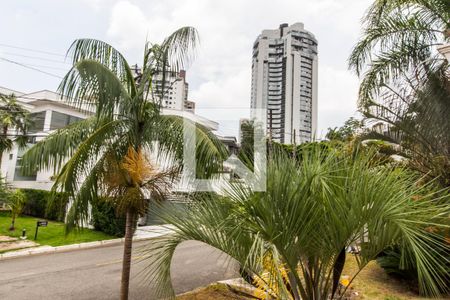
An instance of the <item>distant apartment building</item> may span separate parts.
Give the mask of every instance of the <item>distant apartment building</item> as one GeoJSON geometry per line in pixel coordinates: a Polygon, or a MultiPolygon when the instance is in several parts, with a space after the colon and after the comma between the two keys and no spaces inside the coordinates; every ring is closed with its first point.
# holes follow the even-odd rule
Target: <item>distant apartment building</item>
{"type": "Polygon", "coordinates": [[[318,62],[317,41],[312,33],[305,30],[303,23],[296,23],[291,25],[281,24],[278,29],[270,30],[263,30],[254,43],[253,47],[252,66],[251,109],[267,109],[267,130],[273,141],[289,144],[307,142],[314,138],[317,127],[317,84],[318,62]]]}
{"type": "MultiPolygon", "coordinates": [[[[188,101],[188,95],[189,85],[186,81],[186,70],[181,70],[178,72],[174,72],[158,73],[152,77],[152,88],[147,99],[161,104],[165,108],[177,110],[187,110],[193,112],[195,111],[195,102],[191,101],[188,101]]],[[[141,75],[141,70],[136,64],[131,68],[137,78],[141,75]]]]}
{"type": "Polygon", "coordinates": [[[196,106],[194,101],[185,101],[184,104],[184,109],[188,111],[195,112],[195,106],[196,106]]]}

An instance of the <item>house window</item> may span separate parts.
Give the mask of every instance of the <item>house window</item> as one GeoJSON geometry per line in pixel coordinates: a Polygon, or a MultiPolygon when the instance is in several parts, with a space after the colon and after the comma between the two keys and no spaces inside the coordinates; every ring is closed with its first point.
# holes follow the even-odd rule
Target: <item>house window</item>
{"type": "Polygon", "coordinates": [[[36,170],[30,174],[26,174],[26,175],[21,172],[21,167],[22,157],[25,152],[33,145],[31,144],[26,144],[28,145],[24,149],[20,149],[17,155],[17,157],[14,174],[14,181],[36,181],[37,174],[37,170],[36,170]]]}
{"type": "Polygon", "coordinates": [[[50,128],[51,130],[63,128],[73,123],[81,120],[81,118],[80,118],[66,114],[60,113],[52,110],[52,114],[50,128]]]}
{"type": "Polygon", "coordinates": [[[35,132],[43,131],[46,112],[44,110],[43,112],[33,113],[32,112],[29,116],[31,123],[30,128],[29,126],[28,132],[32,133],[35,132]]]}

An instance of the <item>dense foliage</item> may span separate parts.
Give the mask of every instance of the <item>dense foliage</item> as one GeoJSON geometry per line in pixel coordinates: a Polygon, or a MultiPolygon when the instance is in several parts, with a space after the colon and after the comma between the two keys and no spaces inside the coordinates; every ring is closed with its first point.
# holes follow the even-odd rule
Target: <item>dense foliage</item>
{"type": "Polygon", "coordinates": [[[24,207],[23,212],[26,215],[58,221],[64,221],[66,212],[66,208],[68,203],[68,195],[64,193],[53,193],[49,191],[36,189],[20,189],[24,194],[26,199],[24,207]]]}
{"type": "Polygon", "coordinates": [[[149,274],[162,298],[173,296],[170,279],[170,263],[177,245],[187,240],[197,240],[212,246],[228,254],[239,263],[243,276],[273,299],[327,299],[335,293],[345,261],[346,249],[351,246],[359,249],[358,266],[361,270],[388,247],[395,245],[408,250],[411,255],[402,255],[401,259],[404,266],[414,264],[418,271],[420,291],[435,295],[447,288],[442,275],[446,268],[434,258],[439,257],[441,262],[449,259],[437,251],[448,249],[448,245],[433,238],[435,234],[426,230],[424,224],[446,227],[443,223],[448,214],[449,206],[436,204],[438,195],[425,186],[417,185],[418,177],[407,170],[388,164],[382,164],[374,154],[356,151],[351,153],[316,147],[304,148],[300,159],[295,159],[284,152],[274,151],[268,163],[266,192],[252,192],[242,183],[232,184],[225,197],[217,197],[212,201],[194,202],[189,210],[166,209],[161,217],[175,227],[173,234],[162,237],[148,245],[149,274]]]}
{"type": "MultiPolygon", "coordinates": [[[[356,71],[362,80],[359,93],[359,107],[368,124],[375,125],[365,138],[382,140],[386,142],[381,149],[384,153],[401,155],[404,159],[405,165],[422,176],[422,182],[431,182],[444,188],[450,187],[450,93],[449,62],[436,51],[436,47],[450,42],[450,2],[446,0],[375,0],[364,17],[364,26],[361,38],[354,48],[349,60],[350,68],[356,71]]],[[[413,260],[411,248],[392,247],[385,251],[379,262],[389,273],[417,281],[421,273],[413,264],[406,266],[401,258],[408,256],[413,260]]],[[[438,231],[430,224],[423,224],[440,234],[437,238],[444,240],[449,238],[449,231],[438,231]]],[[[443,260],[436,258],[448,274],[450,266],[448,259],[443,260]]],[[[448,198],[442,202],[448,206],[448,198]]]]}
{"type": "Polygon", "coordinates": [[[92,217],[91,223],[95,230],[101,231],[110,235],[121,237],[123,237],[125,233],[125,216],[117,212],[115,208],[111,203],[100,198],[92,202],[91,219],[92,217]]]}
{"type": "Polygon", "coordinates": [[[363,29],[360,39],[355,46],[350,56],[349,61],[350,66],[362,79],[359,92],[359,102],[362,106],[370,101],[379,94],[381,88],[393,81],[397,80],[407,73],[414,72],[419,64],[424,64],[426,72],[432,73],[445,61],[436,50],[436,46],[450,41],[450,2],[446,0],[375,0],[363,18],[363,29]]]}
{"type": "Polygon", "coordinates": [[[346,141],[350,141],[353,137],[359,133],[358,131],[360,131],[363,127],[363,121],[359,120],[352,117],[345,121],[344,125],[340,127],[328,128],[328,133],[327,131],[326,138],[329,140],[336,140],[345,142],[346,141]]]}

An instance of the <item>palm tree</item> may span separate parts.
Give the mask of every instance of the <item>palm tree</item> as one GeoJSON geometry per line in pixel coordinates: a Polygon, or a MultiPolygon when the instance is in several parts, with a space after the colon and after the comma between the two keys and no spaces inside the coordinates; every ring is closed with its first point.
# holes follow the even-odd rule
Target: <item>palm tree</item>
{"type": "Polygon", "coordinates": [[[360,109],[369,123],[381,122],[387,125],[385,132],[372,131],[367,133],[365,138],[379,139],[398,145],[396,152],[407,159],[408,166],[421,173],[429,180],[435,180],[445,187],[450,186],[450,118],[450,82],[445,74],[447,65],[443,65],[441,68],[429,74],[425,74],[425,70],[417,68],[423,72],[418,72],[421,76],[417,79],[412,76],[404,76],[380,89],[380,96],[377,100],[369,101],[360,109]]]}
{"type": "Polygon", "coordinates": [[[11,224],[9,230],[14,232],[15,228],[15,221],[17,217],[21,214],[25,205],[26,200],[26,196],[25,195],[21,190],[17,189],[15,191],[9,192],[7,196],[6,195],[7,205],[11,212],[11,217],[12,219],[11,224]]]}
{"type": "MultiPolygon", "coordinates": [[[[346,249],[351,246],[360,250],[356,257],[360,271],[389,245],[399,244],[401,248],[409,247],[419,271],[420,289],[436,295],[441,287],[448,289],[442,276],[444,267],[435,260],[436,254],[448,262],[448,257],[442,257],[436,249],[448,249],[448,245],[431,237],[424,227],[429,224],[442,225],[448,213],[448,206],[434,204],[436,194],[428,192],[426,187],[415,185],[416,176],[403,169],[390,165],[380,165],[371,153],[367,154],[357,151],[350,155],[317,147],[304,152],[301,160],[295,160],[275,149],[268,164],[266,192],[252,192],[242,184],[236,183],[231,186],[226,196],[194,203],[189,211],[166,209],[161,214],[162,219],[175,227],[173,234],[162,237],[148,245],[145,250],[149,256],[147,274],[156,285],[157,294],[165,299],[174,297],[170,277],[170,265],[175,250],[180,243],[189,240],[201,241],[222,251],[236,260],[244,278],[264,292],[253,295],[265,299],[331,299],[335,296],[346,257],[346,249]]],[[[402,262],[406,265],[414,263],[404,256],[402,262]]]]}
{"type": "MultiPolygon", "coordinates": [[[[104,196],[117,204],[117,209],[126,212],[126,226],[123,267],[121,287],[121,299],[128,299],[128,293],[132,242],[132,238],[139,213],[146,208],[149,197],[156,198],[162,195],[165,189],[159,190],[158,183],[165,182],[168,176],[175,176],[175,170],[166,170],[159,168],[158,164],[148,165],[153,157],[161,166],[170,159],[178,166],[183,154],[183,117],[163,115],[159,101],[147,101],[154,88],[152,80],[158,72],[176,71],[185,66],[191,58],[198,39],[196,29],[189,27],[183,27],[176,31],[157,46],[146,44],[141,75],[136,78],[123,55],[107,43],[91,39],[80,39],[75,41],[69,50],[73,60],[73,66],[61,82],[59,92],[66,97],[67,101],[81,109],[95,109],[95,114],[87,119],[73,124],[52,134],[29,150],[23,158],[25,171],[29,171],[36,166],[40,169],[52,167],[59,171],[54,184],[54,190],[61,190],[68,193],[72,199],[72,204],[67,216],[67,228],[86,225],[89,220],[89,203],[99,196],[104,196]]],[[[198,125],[196,131],[198,152],[191,154],[197,156],[197,173],[203,175],[220,166],[220,161],[224,155],[224,148],[211,132],[198,125]]]]}
{"type": "Polygon", "coordinates": [[[0,94],[0,125],[2,133],[0,140],[0,167],[2,159],[3,151],[10,150],[15,142],[21,147],[25,147],[27,138],[26,133],[31,121],[28,116],[28,112],[23,106],[18,103],[16,98],[14,94],[8,95],[0,94]],[[9,135],[8,131],[11,129],[16,129],[16,134],[9,135]]]}
{"type": "Polygon", "coordinates": [[[378,90],[391,80],[399,78],[402,74],[415,71],[415,67],[420,63],[424,63],[427,70],[432,72],[445,60],[435,51],[437,46],[449,41],[450,37],[450,2],[446,0],[375,0],[364,17],[364,27],[362,36],[354,48],[349,59],[349,65],[351,69],[355,70],[357,75],[363,78],[360,86],[359,97],[360,104],[363,104],[377,94],[378,90]]]}

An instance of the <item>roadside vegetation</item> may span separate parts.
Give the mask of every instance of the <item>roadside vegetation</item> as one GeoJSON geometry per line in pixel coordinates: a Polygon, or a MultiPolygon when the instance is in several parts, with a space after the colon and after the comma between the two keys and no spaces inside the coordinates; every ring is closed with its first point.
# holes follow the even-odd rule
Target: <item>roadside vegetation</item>
{"type": "MultiPolygon", "coordinates": [[[[89,229],[82,229],[65,234],[65,224],[61,222],[48,221],[48,227],[39,227],[38,237],[35,242],[41,245],[57,246],[103,240],[112,239],[116,237],[101,232],[89,229]]],[[[43,219],[23,215],[15,218],[15,231],[8,230],[11,223],[11,216],[9,212],[0,212],[0,235],[18,238],[22,235],[22,230],[25,229],[28,240],[34,241],[34,236],[36,228],[36,222],[43,219]]]]}
{"type": "Polygon", "coordinates": [[[191,240],[201,241],[226,253],[238,262],[243,277],[260,292],[252,295],[262,299],[269,296],[274,299],[322,299],[343,297],[346,288],[339,290],[348,251],[358,252],[357,271],[353,274],[349,274],[347,287],[358,274],[387,248],[396,244],[409,251],[411,255],[403,257],[405,265],[414,265],[419,272],[418,283],[420,292],[436,295],[446,288],[445,276],[446,266],[439,263],[447,258],[441,253],[448,247],[440,236],[426,230],[424,224],[433,224],[437,227],[444,226],[449,206],[437,204],[439,200],[448,200],[448,196],[442,196],[430,187],[417,185],[420,178],[406,169],[395,165],[384,164],[374,152],[356,148],[351,152],[335,148],[322,148],[320,144],[310,144],[295,158],[281,148],[269,156],[267,174],[267,192],[252,192],[242,183],[233,183],[224,197],[218,196],[193,203],[189,209],[184,211],[167,208],[160,214],[164,220],[175,227],[175,233],[158,239],[147,246],[149,276],[155,284],[155,289],[161,297],[173,297],[170,275],[171,258],[177,246],[184,241],[191,240]]]}

